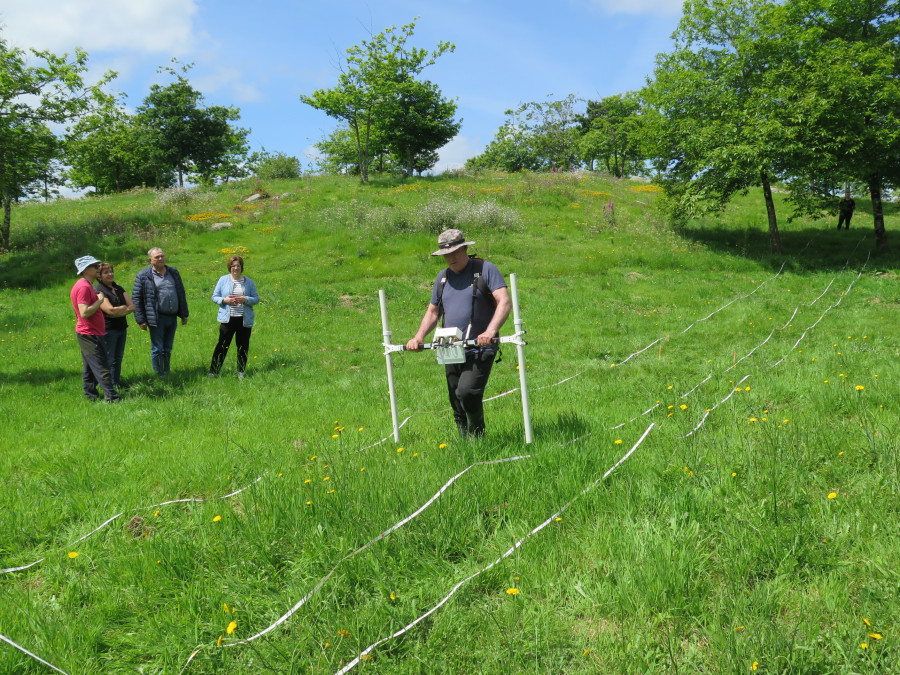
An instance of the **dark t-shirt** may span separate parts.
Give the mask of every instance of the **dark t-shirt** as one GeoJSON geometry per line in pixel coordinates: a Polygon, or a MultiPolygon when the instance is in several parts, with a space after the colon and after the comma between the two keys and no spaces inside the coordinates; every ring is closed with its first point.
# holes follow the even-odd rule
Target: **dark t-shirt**
{"type": "MultiPolygon", "coordinates": [[[[96,293],[105,297],[113,307],[118,307],[125,306],[124,288],[113,282],[113,288],[108,287],[99,281],[94,287],[96,293]]],[[[128,324],[125,316],[115,317],[111,317],[103,313],[105,321],[106,330],[122,330],[127,329],[128,324]]]]}
{"type": "MultiPolygon", "coordinates": [[[[473,266],[471,260],[460,274],[455,274],[446,268],[447,279],[442,293],[441,300],[444,310],[444,326],[458,328],[462,331],[464,339],[474,339],[485,330],[493,317],[495,305],[492,299],[484,296],[481,290],[476,290],[473,315],[473,286],[475,279],[473,266]],[[467,334],[470,320],[472,325],[467,334]]],[[[483,261],[482,277],[491,293],[507,285],[502,275],[494,264],[488,261],[483,261]]],[[[446,271],[442,270],[436,277],[430,304],[438,305],[437,291],[446,271]]]]}

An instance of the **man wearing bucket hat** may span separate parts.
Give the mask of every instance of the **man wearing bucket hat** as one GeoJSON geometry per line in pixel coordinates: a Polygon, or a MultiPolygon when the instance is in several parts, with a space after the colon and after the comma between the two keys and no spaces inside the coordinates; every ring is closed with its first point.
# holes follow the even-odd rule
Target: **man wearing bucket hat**
{"type": "Polygon", "coordinates": [[[83,392],[90,401],[99,399],[98,384],[102,390],[106,401],[111,402],[121,400],[112,383],[104,340],[105,332],[105,320],[100,308],[104,299],[98,296],[93,287],[98,278],[100,261],[91,256],[84,256],[75,260],[76,271],[81,277],[72,288],[70,295],[76,318],[76,338],[81,351],[83,362],[83,392]]]}
{"type": "Polygon", "coordinates": [[[426,336],[433,330],[443,315],[444,326],[460,328],[465,340],[476,339],[477,346],[466,348],[465,362],[445,365],[449,398],[456,424],[462,437],[481,437],[484,433],[483,395],[498,348],[492,341],[497,336],[511,309],[511,302],[506,282],[496,266],[490,262],[469,256],[467,248],[476,242],[466,240],[461,230],[449,228],[438,236],[439,249],[431,255],[443,256],[448,268],[439,273],[435,281],[430,302],[416,334],[406,345],[407,350],[421,350],[426,336]]]}

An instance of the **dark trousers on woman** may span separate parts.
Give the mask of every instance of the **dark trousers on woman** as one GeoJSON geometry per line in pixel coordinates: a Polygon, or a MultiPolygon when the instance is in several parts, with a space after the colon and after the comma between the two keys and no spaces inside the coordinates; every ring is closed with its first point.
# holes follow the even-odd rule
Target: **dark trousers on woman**
{"type": "Polygon", "coordinates": [[[120,386],[121,366],[124,353],[127,336],[127,329],[107,329],[104,339],[111,379],[114,387],[118,388],[120,386]]]}
{"type": "Polygon", "coordinates": [[[243,373],[246,367],[252,327],[243,327],[243,316],[232,317],[227,323],[220,323],[219,339],[214,351],[210,368],[211,373],[218,374],[227,355],[232,339],[236,337],[238,373],[243,373]]]}
{"type": "Polygon", "coordinates": [[[98,384],[102,390],[107,402],[118,401],[120,397],[112,383],[104,340],[104,336],[76,334],[76,338],[81,351],[83,362],[83,390],[86,397],[90,400],[95,400],[99,399],[98,384]]]}
{"type": "Polygon", "coordinates": [[[464,437],[472,436],[477,437],[483,436],[485,429],[483,406],[483,396],[490,374],[496,353],[493,349],[481,351],[467,351],[465,363],[445,365],[449,398],[455,421],[460,433],[464,437]]]}

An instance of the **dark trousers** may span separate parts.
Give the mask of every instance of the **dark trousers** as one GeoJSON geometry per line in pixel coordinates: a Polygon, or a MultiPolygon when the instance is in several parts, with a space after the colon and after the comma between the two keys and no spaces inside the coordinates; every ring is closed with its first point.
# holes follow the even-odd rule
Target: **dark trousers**
{"type": "Polygon", "coordinates": [[[214,351],[209,371],[218,375],[233,339],[236,335],[238,372],[243,373],[246,367],[249,349],[249,344],[252,331],[252,327],[243,327],[243,316],[233,317],[226,323],[220,323],[219,339],[214,351]]]}
{"type": "Polygon", "coordinates": [[[117,389],[120,385],[121,367],[127,336],[127,329],[108,329],[104,337],[104,341],[112,383],[117,389]]]}
{"type": "Polygon", "coordinates": [[[92,335],[75,334],[81,351],[83,362],[83,388],[85,396],[91,400],[99,399],[98,384],[102,390],[107,401],[116,401],[120,398],[112,383],[104,340],[104,336],[92,335]]]}
{"type": "Polygon", "coordinates": [[[483,406],[483,394],[489,378],[496,352],[491,350],[477,352],[467,352],[465,363],[445,365],[449,398],[455,421],[460,433],[463,437],[474,436],[483,436],[485,429],[483,406]]]}
{"type": "Polygon", "coordinates": [[[839,215],[839,221],[836,229],[841,229],[842,224],[845,224],[845,229],[849,229],[850,221],[853,214],[852,212],[841,212],[839,215]]]}
{"type": "Polygon", "coordinates": [[[157,326],[149,326],[151,345],[151,361],[154,372],[161,377],[166,377],[170,371],[171,354],[178,323],[178,317],[174,315],[157,314],[157,326]]]}

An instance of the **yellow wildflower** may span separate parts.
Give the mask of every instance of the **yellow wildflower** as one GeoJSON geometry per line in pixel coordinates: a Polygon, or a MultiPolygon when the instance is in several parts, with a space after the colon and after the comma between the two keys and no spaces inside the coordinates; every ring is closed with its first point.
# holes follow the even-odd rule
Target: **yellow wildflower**
{"type": "Polygon", "coordinates": [[[520,593],[519,589],[515,588],[509,588],[506,590],[506,594],[514,596],[519,594],[520,593]]]}
{"type": "Polygon", "coordinates": [[[233,621],[231,621],[228,625],[226,629],[226,633],[230,635],[233,634],[237,627],[237,622],[233,621]]]}
{"type": "Polygon", "coordinates": [[[830,492],[827,496],[828,499],[834,499],[837,497],[837,493],[835,492],[830,492]]]}
{"type": "Polygon", "coordinates": [[[69,553],[68,552],[68,557],[71,559],[77,558],[79,554],[77,552],[73,551],[69,553]]]}
{"type": "Polygon", "coordinates": [[[218,522],[222,519],[221,515],[217,515],[213,518],[213,522],[218,522]]]}

